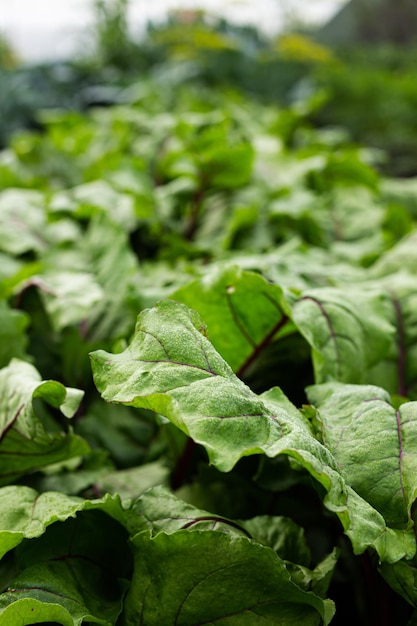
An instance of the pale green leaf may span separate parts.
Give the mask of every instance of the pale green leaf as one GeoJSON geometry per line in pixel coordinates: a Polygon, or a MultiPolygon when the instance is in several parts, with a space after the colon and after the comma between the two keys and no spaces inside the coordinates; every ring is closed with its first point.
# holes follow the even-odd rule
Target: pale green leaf
{"type": "Polygon", "coordinates": [[[370,271],[371,275],[375,277],[380,277],[402,271],[407,271],[414,274],[417,263],[417,232],[413,231],[412,233],[402,239],[392,248],[379,258],[377,262],[372,267],[370,271]]]}
{"type": "Polygon", "coordinates": [[[366,383],[368,369],[384,358],[391,345],[395,330],[390,320],[392,310],[387,295],[380,290],[369,287],[365,290],[357,287],[349,287],[344,289],[324,288],[305,291],[292,308],[292,318],[298,329],[311,346],[316,383],[332,380],[349,383],[366,383]]]}
{"type": "Polygon", "coordinates": [[[60,410],[66,418],[74,415],[83,396],[83,391],[67,387],[56,381],[43,381],[35,368],[26,362],[13,359],[9,366],[0,370],[0,394],[1,398],[0,409],[0,484],[8,484],[21,475],[46,465],[84,454],[89,451],[89,446],[85,441],[69,432],[64,434],[57,424],[46,426],[35,409],[34,402],[39,399],[60,410]]]}
{"type": "Polygon", "coordinates": [[[88,316],[89,312],[99,305],[104,296],[104,292],[89,272],[62,271],[55,271],[51,270],[43,275],[37,282],[44,305],[55,329],[58,330],[79,322],[88,316]]]}
{"type": "Polygon", "coordinates": [[[417,496],[417,402],[403,403],[398,410],[390,405],[390,396],[382,388],[364,385],[346,385],[335,383],[329,383],[308,388],[309,399],[318,409],[317,421],[319,430],[324,444],[332,453],[345,480],[365,499],[382,514],[389,525],[398,528],[411,527],[411,508],[417,496]]]}
{"type": "Polygon", "coordinates": [[[58,192],[54,195],[49,207],[50,213],[68,213],[73,214],[78,218],[90,218],[99,213],[106,213],[117,223],[124,227],[128,231],[133,230],[136,223],[134,204],[134,200],[132,195],[117,190],[104,180],[96,180],[72,188],[72,189],[58,192]]]}
{"type": "Polygon", "coordinates": [[[44,208],[45,199],[44,194],[37,190],[15,189],[10,189],[0,192],[0,250],[15,255],[19,255],[31,251],[40,251],[45,249],[50,241],[45,237],[46,215],[44,208]]]}

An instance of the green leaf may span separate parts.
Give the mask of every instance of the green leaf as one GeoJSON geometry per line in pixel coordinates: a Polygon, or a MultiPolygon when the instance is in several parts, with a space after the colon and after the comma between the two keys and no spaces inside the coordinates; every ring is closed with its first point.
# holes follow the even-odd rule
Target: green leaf
{"type": "Polygon", "coordinates": [[[238,379],[204,336],[205,329],[197,313],[174,301],[163,301],[154,308],[141,313],[131,345],[123,353],[112,355],[99,350],[91,355],[95,383],[106,401],[151,409],[165,416],[207,450],[211,462],[221,471],[230,471],[242,456],[264,453],[271,458],[283,453],[293,458],[311,474],[329,492],[323,501],[329,509],[338,515],[357,552],[362,552],[368,545],[373,545],[383,559],[394,560],[415,553],[415,543],[412,533],[397,532],[386,528],[383,517],[356,494],[343,478],[331,453],[313,437],[308,423],[278,388],[259,397],[238,379]]]}
{"type": "Polygon", "coordinates": [[[161,461],[156,461],[151,463],[147,463],[140,466],[123,470],[103,474],[96,479],[95,484],[102,492],[116,493],[123,499],[135,499],[142,493],[154,486],[168,484],[169,480],[169,470],[161,461]]]}
{"type": "Polygon", "coordinates": [[[219,515],[214,515],[206,510],[200,509],[183,501],[177,497],[164,486],[155,486],[140,496],[133,504],[132,508],[138,515],[142,528],[150,531],[153,537],[162,531],[167,534],[172,534],[180,530],[200,531],[204,530],[211,531],[215,530],[241,537],[248,537],[249,533],[241,522],[235,522],[219,515]]]}
{"type": "Polygon", "coordinates": [[[330,205],[333,236],[336,241],[344,241],[350,244],[357,241],[372,241],[376,235],[382,247],[382,224],[384,217],[384,213],[381,209],[380,201],[375,193],[363,186],[357,186],[349,189],[349,193],[342,187],[334,189],[331,196],[330,205]]]}
{"type": "Polygon", "coordinates": [[[49,243],[45,236],[46,221],[44,207],[45,199],[41,192],[34,190],[10,189],[0,193],[0,249],[13,255],[19,255],[31,251],[40,251],[45,249],[49,243]]]}
{"type": "Polygon", "coordinates": [[[0,511],[0,555],[2,556],[20,544],[26,539],[32,539],[40,537],[51,524],[64,521],[74,517],[81,511],[88,510],[101,510],[128,529],[134,534],[143,528],[143,522],[137,519],[136,513],[123,509],[119,495],[112,496],[108,494],[99,500],[89,500],[56,492],[39,493],[33,489],[25,486],[10,485],[0,488],[0,497],[2,504],[0,511]]]}
{"type": "Polygon", "coordinates": [[[327,556],[312,570],[304,566],[296,565],[288,563],[286,568],[290,571],[292,580],[302,588],[312,591],[321,597],[326,597],[327,593],[339,556],[340,551],[335,549],[327,556]]]}
{"type": "Polygon", "coordinates": [[[88,316],[89,312],[99,306],[104,297],[104,293],[100,286],[89,272],[51,270],[42,275],[38,281],[41,297],[54,329],[58,331],[68,326],[79,323],[88,316]]]}
{"type": "Polygon", "coordinates": [[[375,281],[386,294],[390,303],[390,310],[386,312],[390,317],[391,324],[396,328],[395,336],[391,340],[391,346],[386,352],[385,357],[375,364],[368,374],[368,382],[383,387],[391,393],[406,398],[417,399],[417,364],[416,360],[417,352],[417,282],[414,275],[402,272],[375,281]]]}
{"type": "Polygon", "coordinates": [[[0,484],[8,484],[18,477],[43,466],[87,453],[90,449],[87,443],[70,432],[66,434],[62,432],[57,423],[36,410],[38,400],[42,400],[53,407],[60,410],[66,418],[73,416],[78,407],[83,395],[82,391],[65,387],[61,383],[53,381],[42,381],[40,375],[33,366],[23,361],[13,360],[9,366],[0,370],[0,396],[2,400],[0,407],[0,484]]]}
{"type": "Polygon", "coordinates": [[[290,310],[282,289],[277,285],[270,283],[261,275],[245,271],[235,265],[224,268],[214,268],[203,277],[194,281],[174,292],[171,297],[198,311],[207,325],[207,332],[214,347],[229,364],[235,372],[246,367],[279,332],[289,321],[290,310]]]}
{"type": "Polygon", "coordinates": [[[134,314],[131,302],[132,280],[137,270],[137,260],[128,245],[127,234],[121,226],[111,221],[106,214],[98,214],[91,221],[83,237],[70,248],[52,247],[43,259],[45,270],[39,277],[40,294],[53,326],[58,332],[69,325],[82,324],[83,333],[91,342],[109,340],[122,337],[133,329],[134,321],[134,314]]]}
{"type": "MultiPolygon", "coordinates": [[[[174,301],[163,301],[154,308],[143,312],[139,317],[135,335],[132,344],[123,353],[111,355],[99,350],[91,354],[95,383],[106,400],[151,409],[168,417],[177,426],[197,441],[205,444],[212,462],[223,471],[229,471],[243,455],[259,453],[264,449],[269,449],[282,434],[282,427],[278,418],[271,416],[259,397],[240,381],[204,336],[205,329],[197,313],[174,301]],[[242,433],[237,439],[234,435],[237,428],[242,433]]],[[[308,432],[308,426],[299,417],[303,429],[308,432]]]]}
{"type": "Polygon", "coordinates": [[[0,511],[0,553],[1,557],[13,548],[21,543],[24,538],[31,538],[38,537],[44,532],[46,527],[57,521],[63,521],[84,508],[84,502],[78,498],[72,498],[66,495],[58,493],[47,493],[39,495],[36,491],[28,487],[20,486],[8,486],[0,489],[0,496],[2,503],[0,511]]]}
{"type": "MultiPolygon", "coordinates": [[[[13,607],[17,616],[26,608],[25,604],[21,607],[22,599],[38,600],[44,605],[57,604],[66,609],[71,616],[74,624],[80,624],[84,621],[112,626],[121,612],[123,591],[118,580],[130,575],[130,558],[126,532],[120,524],[101,511],[93,510],[79,513],[75,519],[68,519],[63,523],[50,525],[40,538],[22,542],[15,552],[15,568],[17,574],[12,575],[5,590],[0,596],[0,625],[3,611],[6,607],[13,607]]],[[[41,616],[44,611],[44,606],[41,610],[41,616]]]]}
{"type": "Polygon", "coordinates": [[[413,231],[412,233],[402,239],[392,248],[383,255],[378,260],[371,268],[371,275],[375,277],[381,277],[403,271],[407,271],[413,276],[417,261],[417,232],[413,231]]]}
{"type": "MultiPolygon", "coordinates": [[[[355,491],[350,484],[349,477],[345,477],[331,451],[326,446],[321,446],[317,439],[310,437],[303,439],[295,429],[293,446],[289,446],[287,441],[279,442],[281,446],[288,444],[282,451],[298,461],[328,492],[323,501],[327,508],[337,514],[344,527],[345,532],[351,540],[355,553],[361,553],[369,546],[374,546],[381,559],[391,562],[397,561],[404,556],[414,555],[416,548],[415,537],[411,530],[395,530],[388,527],[382,515],[355,491]]],[[[260,396],[266,399],[272,404],[271,410],[276,403],[278,408],[283,406],[281,395],[276,388],[260,396]]],[[[288,403],[287,399],[284,406],[288,403]]]]}
{"type": "Polygon", "coordinates": [[[25,356],[25,351],[27,343],[27,337],[25,332],[29,322],[28,316],[23,312],[10,309],[5,301],[0,301],[0,367],[6,366],[12,358],[21,358],[25,356]]]}
{"type": "Polygon", "coordinates": [[[132,293],[132,282],[138,272],[138,264],[136,256],[129,246],[128,236],[124,228],[113,222],[103,213],[92,220],[81,244],[80,249],[87,261],[90,270],[101,289],[103,295],[100,302],[89,310],[87,320],[87,330],[90,341],[117,339],[124,337],[133,331],[136,311],[139,306],[138,302],[134,300],[132,293]]]}
{"type": "Polygon", "coordinates": [[[117,223],[130,232],[136,224],[134,205],[134,200],[132,195],[114,189],[110,184],[103,180],[96,180],[85,184],[76,186],[69,190],[56,193],[51,203],[50,210],[53,213],[70,213],[81,219],[90,218],[99,213],[106,213],[117,223]]]}
{"type": "Polygon", "coordinates": [[[7,606],[7,602],[3,602],[3,607],[0,603],[0,626],[31,626],[38,623],[43,624],[59,624],[63,626],[77,626],[81,623],[79,619],[75,622],[69,611],[59,604],[51,603],[46,604],[39,600],[30,598],[25,598],[7,606]]]}
{"type": "Polygon", "coordinates": [[[211,186],[216,187],[231,189],[245,185],[249,181],[254,156],[252,147],[248,144],[242,144],[234,146],[216,146],[202,152],[199,156],[200,166],[204,175],[208,176],[211,186]]]}
{"type": "Polygon", "coordinates": [[[105,404],[99,400],[91,404],[87,412],[77,426],[77,433],[88,441],[92,446],[105,449],[120,469],[144,463],[151,450],[152,443],[157,433],[157,427],[154,420],[150,418],[151,414],[132,410],[124,410],[119,406],[105,404]]]}
{"type": "Polygon", "coordinates": [[[382,563],[379,570],[386,581],[394,591],[403,597],[409,604],[415,608],[417,608],[417,573],[416,558],[410,561],[402,560],[392,564],[386,563],[382,563]]]}
{"type": "Polygon", "coordinates": [[[305,291],[293,307],[292,316],[294,323],[311,346],[316,383],[332,380],[349,383],[366,383],[369,368],[385,357],[390,347],[395,330],[394,325],[389,322],[392,312],[388,298],[381,290],[370,287],[366,290],[355,287],[349,287],[344,289],[324,288],[305,291]]]}
{"type": "Polygon", "coordinates": [[[195,531],[191,533],[185,530],[168,535],[162,532],[152,538],[146,532],[138,534],[133,540],[135,555],[135,570],[125,606],[125,623],[142,623],[151,626],[163,623],[181,623],[185,626],[221,622],[230,626],[271,624],[316,626],[329,623],[334,613],[333,603],[301,589],[293,583],[283,563],[273,550],[244,538],[217,532],[195,531]]]}
{"type": "Polygon", "coordinates": [[[242,526],[250,533],[251,537],[260,543],[269,547],[276,551],[279,556],[284,560],[303,565],[308,566],[311,558],[310,551],[307,545],[303,529],[297,525],[294,521],[288,518],[280,516],[274,516],[262,515],[241,522],[242,526]]]}
{"type": "Polygon", "coordinates": [[[323,443],[333,454],[341,473],[357,492],[382,514],[389,525],[398,528],[412,527],[411,508],[417,496],[417,402],[404,403],[397,410],[391,406],[389,394],[381,388],[365,385],[346,385],[335,383],[322,384],[308,388],[308,398],[318,409],[317,422],[323,443]]]}

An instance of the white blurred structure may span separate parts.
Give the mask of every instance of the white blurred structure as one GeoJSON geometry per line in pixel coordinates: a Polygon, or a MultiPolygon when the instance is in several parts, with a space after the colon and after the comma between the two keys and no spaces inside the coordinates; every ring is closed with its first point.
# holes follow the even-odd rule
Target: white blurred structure
{"type": "MultiPolygon", "coordinates": [[[[6,36],[22,59],[29,61],[53,60],[67,57],[79,49],[80,42],[86,42],[93,15],[92,2],[84,0],[0,0],[0,32],[6,36]]],[[[289,15],[296,14],[303,20],[313,23],[322,23],[331,17],[346,0],[130,0],[130,21],[133,29],[137,31],[144,27],[147,21],[161,21],[170,9],[183,8],[202,8],[213,14],[222,16],[234,22],[253,24],[270,34],[279,32],[289,15]]]]}

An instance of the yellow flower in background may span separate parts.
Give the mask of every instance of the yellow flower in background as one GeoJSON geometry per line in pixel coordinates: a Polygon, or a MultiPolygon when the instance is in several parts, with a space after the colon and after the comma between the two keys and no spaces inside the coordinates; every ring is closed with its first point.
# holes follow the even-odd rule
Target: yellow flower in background
{"type": "Polygon", "coordinates": [[[7,39],[0,34],[0,67],[7,69],[12,69],[18,65],[18,59],[12,47],[7,40],[7,39]]]}
{"type": "Polygon", "coordinates": [[[329,63],[335,61],[334,53],[328,48],[317,43],[307,36],[295,33],[291,33],[281,36],[276,43],[276,49],[283,59],[295,61],[317,63],[329,63]]]}

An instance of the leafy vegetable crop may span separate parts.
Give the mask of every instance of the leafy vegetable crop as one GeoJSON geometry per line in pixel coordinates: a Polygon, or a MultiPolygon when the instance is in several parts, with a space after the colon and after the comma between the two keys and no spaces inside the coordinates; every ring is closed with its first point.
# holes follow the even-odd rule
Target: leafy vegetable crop
{"type": "Polygon", "coordinates": [[[0,157],[0,538],[1,560],[0,626],[21,626],[38,623],[124,625],[268,624],[318,626],[355,620],[360,624],[414,624],[417,613],[415,506],[417,494],[417,301],[415,183],[380,178],[371,166],[371,152],[349,146],[332,130],[312,131],[305,122],[311,102],[286,111],[242,101],[238,95],[170,88],[158,81],[131,86],[124,96],[126,104],[84,116],[73,113],[45,114],[46,134],[18,134],[0,157]]]}

